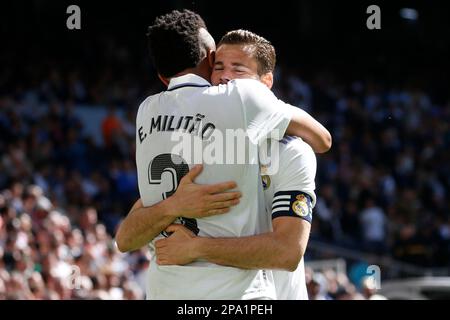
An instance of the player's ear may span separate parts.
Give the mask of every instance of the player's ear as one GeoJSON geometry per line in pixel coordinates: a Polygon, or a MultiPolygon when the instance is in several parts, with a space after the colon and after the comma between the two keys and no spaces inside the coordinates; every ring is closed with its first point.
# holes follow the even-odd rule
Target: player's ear
{"type": "Polygon", "coordinates": [[[165,86],[168,86],[169,84],[169,80],[163,76],[159,73],[158,72],[158,76],[161,81],[162,81],[165,86]]]}
{"type": "Polygon", "coordinates": [[[268,72],[260,77],[262,83],[266,85],[269,89],[271,89],[273,85],[273,74],[272,72],[268,72]]]}
{"type": "Polygon", "coordinates": [[[208,60],[209,64],[210,67],[213,68],[215,60],[215,51],[213,50],[208,50],[207,55],[208,60]]]}

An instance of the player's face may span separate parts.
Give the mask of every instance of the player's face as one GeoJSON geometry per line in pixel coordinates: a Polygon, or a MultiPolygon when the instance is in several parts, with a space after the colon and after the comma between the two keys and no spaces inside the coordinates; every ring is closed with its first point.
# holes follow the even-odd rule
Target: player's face
{"type": "Polygon", "coordinates": [[[224,84],[233,79],[250,79],[261,80],[257,72],[258,68],[258,64],[251,54],[250,47],[243,45],[223,44],[218,47],[215,56],[215,60],[213,70],[211,77],[211,81],[213,85],[224,84]]]}

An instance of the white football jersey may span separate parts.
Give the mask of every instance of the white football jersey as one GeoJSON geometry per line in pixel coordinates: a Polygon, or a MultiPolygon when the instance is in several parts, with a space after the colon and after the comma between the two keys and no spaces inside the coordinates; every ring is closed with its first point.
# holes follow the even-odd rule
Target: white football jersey
{"type": "MultiPolygon", "coordinates": [[[[212,86],[204,79],[192,74],[171,79],[167,91],[148,97],[139,107],[136,123],[136,157],[140,195],[144,206],[151,206],[169,197],[176,191],[179,182],[194,164],[203,163],[204,168],[196,182],[202,184],[210,184],[227,181],[235,181],[243,195],[239,204],[231,209],[230,213],[199,219],[177,219],[199,236],[210,237],[240,237],[262,233],[261,216],[265,213],[259,173],[258,144],[277,130],[283,136],[292,116],[292,107],[277,99],[270,90],[256,80],[242,79],[231,81],[226,85],[212,86]],[[227,131],[245,131],[248,135],[242,143],[234,149],[229,146],[232,140],[224,138],[227,131]],[[245,161],[238,157],[245,156],[245,161]],[[260,197],[256,191],[260,189],[260,197]]],[[[246,270],[221,266],[205,261],[197,261],[185,266],[157,266],[153,242],[165,235],[160,235],[149,244],[152,255],[148,274],[147,299],[273,299],[275,295],[272,272],[264,270],[246,270]]]]}
{"type": "MultiPolygon", "coordinates": [[[[301,139],[296,137],[287,137],[279,141],[270,141],[269,143],[279,143],[278,172],[267,172],[270,170],[267,166],[261,165],[261,175],[266,205],[267,214],[267,222],[271,231],[271,220],[279,216],[289,216],[296,215],[310,222],[312,218],[312,209],[315,205],[316,201],[315,189],[316,159],[315,154],[311,147],[301,139]]],[[[275,283],[278,300],[308,300],[305,277],[304,263],[303,258],[294,272],[290,272],[281,270],[273,270],[273,275],[275,283]]],[[[260,154],[261,163],[268,163],[266,154],[260,154]]]]}

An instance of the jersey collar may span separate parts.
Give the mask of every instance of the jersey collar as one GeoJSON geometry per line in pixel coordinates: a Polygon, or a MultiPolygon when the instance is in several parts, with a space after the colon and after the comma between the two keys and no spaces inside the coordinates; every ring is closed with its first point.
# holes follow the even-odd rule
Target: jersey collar
{"type": "Polygon", "coordinates": [[[194,74],[187,74],[182,76],[173,78],[170,80],[167,91],[171,91],[184,87],[210,87],[211,85],[210,83],[203,78],[194,74]]]}

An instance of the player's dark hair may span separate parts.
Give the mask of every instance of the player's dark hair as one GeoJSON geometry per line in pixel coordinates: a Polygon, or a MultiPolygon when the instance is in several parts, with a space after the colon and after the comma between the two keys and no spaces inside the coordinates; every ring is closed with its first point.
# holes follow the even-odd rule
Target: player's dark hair
{"type": "Polygon", "coordinates": [[[147,35],[151,58],[158,72],[165,77],[171,77],[184,70],[190,68],[196,67],[204,57],[206,53],[200,40],[199,35],[200,28],[206,28],[205,22],[199,15],[189,10],[183,10],[181,11],[175,10],[167,14],[157,17],[152,25],[148,27],[148,31],[147,35]]]}
{"type": "Polygon", "coordinates": [[[234,30],[227,33],[223,36],[218,45],[218,47],[223,44],[227,44],[244,45],[249,46],[252,50],[252,55],[256,60],[258,64],[258,74],[261,76],[269,72],[273,72],[275,67],[276,61],[276,56],[275,49],[269,41],[262,37],[250,31],[246,30],[238,29],[240,30],[234,30]]]}

